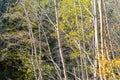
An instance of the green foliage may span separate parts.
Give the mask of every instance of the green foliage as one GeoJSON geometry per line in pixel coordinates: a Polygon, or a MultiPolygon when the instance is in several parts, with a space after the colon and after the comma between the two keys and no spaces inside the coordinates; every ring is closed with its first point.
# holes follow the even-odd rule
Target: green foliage
{"type": "MultiPolygon", "coordinates": [[[[62,31],[64,31],[64,38],[69,45],[70,46],[75,47],[73,48],[77,49],[79,48],[75,46],[77,45],[73,45],[76,44],[75,41],[80,42],[82,42],[79,44],[83,45],[83,43],[89,44],[88,43],[93,36],[94,32],[94,31],[90,24],[91,24],[90,21],[92,18],[91,16],[86,9],[86,7],[89,11],[90,10],[91,4],[89,0],[83,0],[85,1],[79,0],[62,0],[64,1],[60,1],[60,8],[58,12],[59,12],[59,26],[62,31]],[[83,41],[83,36],[84,38],[86,41],[83,41]]],[[[75,59],[75,56],[78,57],[80,53],[78,52],[77,51],[77,55],[75,51],[75,54],[72,53],[71,55],[71,59],[73,56],[73,54],[75,59]]]]}
{"type": "MultiPolygon", "coordinates": [[[[59,53],[58,43],[57,41],[55,25],[55,6],[53,0],[0,0],[0,36],[0,80],[8,80],[8,78],[12,79],[13,80],[35,80],[35,74],[38,78],[40,74],[39,72],[41,71],[43,79],[44,80],[59,80],[58,74],[56,70],[57,69],[63,79],[63,69],[59,53]],[[35,42],[33,44],[32,42],[29,35],[29,29],[33,29],[31,30],[35,39],[35,42]],[[35,45],[36,49],[31,45],[35,45]],[[27,16],[25,12],[29,14],[27,16]],[[52,21],[53,23],[50,22],[52,21]]],[[[101,63],[101,67],[96,68],[97,74],[97,76],[100,76],[99,70],[100,70],[103,77],[109,80],[112,80],[114,76],[119,80],[119,70],[120,64],[119,59],[120,61],[119,54],[120,51],[119,46],[120,42],[119,41],[119,25],[115,26],[116,27],[111,28],[111,25],[109,26],[110,32],[111,42],[109,46],[109,39],[107,39],[109,36],[108,32],[106,27],[104,27],[105,31],[105,34],[103,34],[104,40],[104,58],[101,57],[101,53],[100,51],[100,56],[96,58],[94,53],[95,49],[94,44],[94,29],[93,24],[92,5],[90,4],[94,3],[90,0],[57,0],[58,2],[58,13],[60,33],[61,44],[64,58],[65,58],[65,64],[67,67],[67,72],[69,79],[70,80],[74,80],[75,77],[81,78],[84,73],[85,80],[86,80],[86,75],[87,77],[85,70],[87,70],[89,78],[93,77],[93,73],[94,67],[92,64],[96,59],[100,65],[101,63]],[[115,52],[115,57],[113,58],[111,57],[112,50],[114,54],[115,52]],[[107,50],[109,52],[109,56],[107,55],[106,54],[107,50]],[[115,49],[110,49],[115,46],[115,49]],[[108,56],[111,59],[109,60],[108,61],[108,56]],[[110,47],[111,43],[113,47],[110,47]],[[82,74],[82,70],[84,71],[82,74]]],[[[117,17],[116,15],[115,8],[114,10],[108,6],[107,7],[107,12],[108,20],[110,24],[117,22],[119,22],[117,17]]],[[[100,41],[100,39],[98,43],[102,43],[100,41]]],[[[99,18],[98,21],[99,23],[99,18]]]]}
{"type": "MultiPolygon", "coordinates": [[[[84,29],[86,29],[83,31],[87,30],[89,27],[89,23],[88,23],[91,18],[90,17],[90,16],[86,10],[83,6],[83,5],[89,9],[90,5],[89,0],[84,0],[86,1],[81,2],[81,0],[76,0],[78,1],[73,0],[69,1],[67,0],[62,1],[60,3],[61,7],[59,11],[59,16],[60,20],[59,25],[61,29],[65,31],[66,35],[67,33],[68,35],[76,40],[82,40],[82,33],[83,35],[82,30],[82,24],[84,25],[84,29]],[[81,21],[83,17],[83,22],[81,22],[81,21]]],[[[92,36],[93,33],[90,33],[94,31],[92,29],[91,32],[87,35],[90,36],[88,35],[92,36]]]]}
{"type": "Polygon", "coordinates": [[[9,78],[15,80],[19,80],[26,79],[24,78],[31,76],[27,74],[29,74],[34,71],[31,71],[32,67],[30,64],[29,60],[30,56],[30,54],[22,54],[19,52],[17,52],[13,51],[15,52],[11,51],[13,52],[9,51],[9,52],[6,50],[0,52],[1,53],[1,57],[3,58],[0,62],[1,68],[0,73],[1,71],[0,75],[3,77],[0,77],[1,80],[7,80],[9,78]]]}

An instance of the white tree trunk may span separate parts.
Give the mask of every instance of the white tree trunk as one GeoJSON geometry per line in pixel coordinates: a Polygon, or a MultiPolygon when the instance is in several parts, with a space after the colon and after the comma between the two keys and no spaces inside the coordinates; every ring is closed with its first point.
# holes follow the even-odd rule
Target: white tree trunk
{"type": "Polygon", "coordinates": [[[58,13],[57,5],[58,7],[57,2],[58,1],[54,0],[55,9],[56,23],[57,36],[58,42],[59,51],[60,55],[63,68],[64,75],[64,79],[67,80],[68,80],[67,73],[66,65],[65,62],[62,50],[61,40],[60,37],[59,26],[58,13]]]}
{"type": "MultiPolygon", "coordinates": [[[[94,24],[94,30],[95,34],[94,32],[95,41],[94,46],[95,44],[95,57],[98,55],[98,29],[97,16],[97,4],[96,0],[93,0],[93,6],[94,18],[94,22],[93,20],[94,24]]],[[[94,76],[94,80],[96,80],[97,76],[96,69],[97,71],[97,60],[95,58],[94,62],[95,67],[94,76]]]]}

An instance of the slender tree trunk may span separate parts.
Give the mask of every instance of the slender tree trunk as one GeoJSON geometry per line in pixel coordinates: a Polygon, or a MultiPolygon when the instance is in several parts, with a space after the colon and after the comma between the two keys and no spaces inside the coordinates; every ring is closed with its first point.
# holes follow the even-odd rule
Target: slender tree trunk
{"type": "Polygon", "coordinates": [[[34,64],[34,58],[33,60],[34,52],[34,48],[35,50],[34,44],[34,40],[33,36],[32,27],[30,23],[29,16],[28,18],[28,13],[26,9],[26,7],[24,1],[22,1],[22,6],[24,10],[26,18],[27,24],[28,22],[29,35],[31,44],[32,54],[31,58],[32,62],[33,69],[35,78],[37,80],[38,79],[37,76],[36,72],[36,68],[34,64]]]}
{"type": "MultiPolygon", "coordinates": [[[[100,41],[101,43],[100,43],[101,49],[100,50],[102,54],[102,60],[104,56],[104,54],[103,54],[104,52],[103,52],[103,14],[102,14],[102,0],[98,0],[99,17],[100,19],[99,19],[99,23],[100,23],[100,41]]],[[[99,74],[100,74],[100,80],[102,80],[102,71],[101,71],[101,63],[100,62],[98,64],[99,65],[99,74]]],[[[100,61],[100,59],[99,56],[98,57],[100,61]]],[[[98,54],[98,55],[100,55],[98,54]]]]}
{"type": "MultiPolygon", "coordinates": [[[[77,26],[77,28],[79,31],[78,31],[78,37],[80,39],[80,26],[78,25],[78,14],[77,14],[77,10],[76,7],[77,6],[75,2],[77,1],[75,0],[75,2],[74,2],[74,8],[75,8],[75,16],[76,16],[76,26],[77,26]]],[[[81,63],[81,76],[82,76],[82,80],[84,80],[84,64],[83,61],[84,61],[84,56],[80,56],[80,63],[81,63]]],[[[80,40],[78,41],[80,43],[78,44],[79,46],[78,47],[79,48],[79,53],[82,54],[82,52],[81,52],[81,41],[80,40]]],[[[81,8],[81,14],[82,14],[82,9],[81,6],[80,7],[81,8]]],[[[80,72],[78,72],[78,75],[80,76],[80,72]]],[[[81,24],[83,24],[82,22],[81,24]]],[[[80,67],[78,67],[79,69],[80,67]]],[[[82,15],[81,15],[82,18],[82,15]]],[[[82,20],[81,20],[82,21],[82,20]]],[[[83,54],[84,55],[84,54],[83,54]]],[[[79,65],[78,65],[79,66],[79,65]]],[[[80,71],[80,70],[79,70],[80,71]]]]}
{"type": "MultiPolygon", "coordinates": [[[[47,38],[45,30],[43,29],[42,28],[43,32],[43,35],[44,33],[45,39],[47,44],[50,57],[50,60],[53,62],[54,66],[55,69],[59,78],[59,80],[62,80],[62,78],[58,69],[58,66],[54,61],[52,57],[52,52],[51,54],[50,46],[48,42],[48,38],[47,38]]],[[[42,27],[43,28],[43,25],[42,27]]]]}
{"type": "MultiPolygon", "coordinates": [[[[94,12],[93,10],[94,14],[94,22],[93,20],[94,24],[94,28],[95,36],[94,34],[95,38],[95,44],[94,42],[95,48],[95,57],[99,54],[98,51],[98,29],[97,16],[97,4],[96,0],[93,0],[93,8],[94,12]]],[[[97,71],[97,60],[95,58],[94,63],[95,67],[94,76],[94,80],[96,80],[97,76],[96,69],[97,71]]]]}
{"type": "MultiPolygon", "coordinates": [[[[83,17],[82,6],[81,7],[81,21],[82,33],[82,37],[83,45],[83,49],[86,50],[85,45],[85,38],[84,25],[83,17]]],[[[86,75],[86,80],[88,80],[88,75],[87,66],[86,55],[87,54],[83,53],[83,60],[84,64],[83,65],[85,69],[85,74],[83,75],[87,74],[86,75]]],[[[84,76],[84,77],[85,77],[85,76],[84,76]]]]}
{"type": "MultiPolygon", "coordinates": [[[[104,33],[108,35],[108,38],[105,38],[105,39],[104,43],[107,55],[107,58],[109,62],[111,62],[111,59],[109,55],[109,50],[113,48],[112,45],[110,33],[109,28],[108,22],[106,9],[105,0],[101,0],[103,1],[102,4],[103,2],[103,7],[104,13],[103,11],[104,15],[105,20],[104,18],[105,29],[106,33],[104,33]],[[109,46],[110,46],[110,47],[109,48],[109,46]]],[[[115,58],[113,50],[112,49],[112,54],[113,60],[115,58]]],[[[110,63],[110,67],[113,72],[113,68],[111,63],[110,63]]],[[[115,78],[116,80],[115,75],[113,75],[113,79],[115,80],[115,78]]]]}
{"type": "MultiPolygon", "coordinates": [[[[42,78],[42,73],[41,73],[41,60],[40,61],[38,61],[37,48],[36,48],[35,38],[34,38],[34,35],[32,29],[31,21],[30,22],[29,15],[28,15],[28,11],[26,10],[26,5],[25,4],[24,1],[22,1],[22,5],[25,13],[25,16],[26,16],[26,20],[28,24],[29,36],[30,37],[30,41],[31,41],[31,48],[32,48],[32,57],[31,58],[32,58],[32,65],[33,65],[34,75],[35,75],[35,78],[36,80],[39,80],[39,79],[42,80],[43,78],[42,78]],[[40,74],[37,76],[37,72],[36,72],[36,69],[38,69],[38,73],[40,74]],[[34,58],[34,56],[36,57],[34,58]],[[39,63],[40,63],[40,66],[39,63]],[[36,63],[36,64],[35,64],[36,63]],[[35,65],[36,65],[36,66],[35,65]]],[[[33,12],[35,12],[35,15],[36,15],[36,12],[34,11],[33,12]]],[[[31,4],[30,4],[31,5],[31,4]]],[[[35,4],[34,4],[35,5],[35,4]]],[[[35,16],[36,17],[36,16],[35,16]]],[[[39,34],[40,35],[40,34],[39,34]]]]}
{"type": "MultiPolygon", "coordinates": [[[[113,49],[113,45],[112,45],[110,32],[109,27],[108,21],[106,8],[105,1],[106,0],[103,0],[103,4],[105,16],[105,20],[106,24],[105,22],[106,26],[106,31],[108,35],[108,40],[110,47],[107,48],[112,49],[113,49]]],[[[112,57],[114,60],[115,56],[113,50],[112,51],[112,57]]]]}
{"type": "Polygon", "coordinates": [[[67,80],[68,80],[67,74],[67,70],[64,58],[62,50],[61,39],[60,38],[59,25],[58,15],[58,11],[57,6],[58,8],[57,2],[58,1],[54,0],[55,9],[56,23],[57,37],[58,41],[59,51],[60,55],[63,68],[64,75],[64,79],[67,80]]]}

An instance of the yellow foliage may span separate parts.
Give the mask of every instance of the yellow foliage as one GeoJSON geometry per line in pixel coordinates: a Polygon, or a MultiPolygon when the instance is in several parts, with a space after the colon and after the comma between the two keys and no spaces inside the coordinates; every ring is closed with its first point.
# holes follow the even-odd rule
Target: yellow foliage
{"type": "MultiPolygon", "coordinates": [[[[82,23],[83,25],[84,23],[84,31],[88,29],[90,30],[89,27],[90,27],[90,23],[89,23],[91,18],[90,17],[90,16],[86,10],[85,8],[86,6],[89,10],[90,6],[89,8],[90,5],[89,0],[83,0],[85,1],[79,0],[63,0],[61,1],[60,2],[60,9],[58,11],[59,14],[58,15],[59,19],[60,17],[59,21],[59,25],[60,29],[64,31],[68,36],[69,34],[69,37],[77,41],[82,41],[83,39],[83,34],[82,23]],[[83,23],[81,22],[81,18],[83,17],[84,18],[83,23]],[[81,17],[81,13],[83,14],[81,17]],[[80,7],[83,6],[85,7],[80,7]]],[[[86,34],[89,39],[89,36],[92,37],[94,32],[92,31],[90,31],[86,34]]]]}
{"type": "MultiPolygon", "coordinates": [[[[100,75],[99,71],[101,71],[101,73],[104,78],[108,78],[108,80],[113,80],[113,77],[116,76],[117,76],[116,73],[116,69],[120,69],[120,58],[119,57],[115,58],[112,60],[108,60],[106,55],[103,56],[105,57],[101,57],[101,55],[99,55],[98,57],[97,55],[98,64],[100,65],[97,71],[98,71],[98,75],[100,75]]],[[[109,56],[108,55],[108,57],[109,57],[109,56]]],[[[118,80],[119,80],[119,79],[118,78],[118,80]]]]}
{"type": "Polygon", "coordinates": [[[72,60],[80,56],[80,53],[79,52],[75,52],[70,55],[70,59],[72,60]]]}

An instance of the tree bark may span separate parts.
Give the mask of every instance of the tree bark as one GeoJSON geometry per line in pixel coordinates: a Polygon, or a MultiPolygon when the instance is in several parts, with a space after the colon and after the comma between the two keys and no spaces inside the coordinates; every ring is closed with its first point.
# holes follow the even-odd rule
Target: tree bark
{"type": "Polygon", "coordinates": [[[68,80],[67,73],[66,65],[65,62],[63,54],[61,42],[59,28],[59,24],[58,15],[58,11],[57,6],[58,8],[57,2],[58,1],[54,0],[55,10],[56,24],[57,35],[58,43],[59,51],[60,55],[63,68],[64,76],[64,80],[68,80]]]}
{"type": "MultiPolygon", "coordinates": [[[[97,16],[97,4],[96,0],[93,0],[93,5],[94,19],[93,18],[94,22],[93,20],[94,26],[94,33],[95,31],[94,35],[95,41],[94,40],[95,50],[95,57],[98,55],[98,29],[97,16]]],[[[95,58],[94,62],[95,67],[94,76],[94,80],[96,80],[97,76],[96,70],[97,68],[97,60],[95,58]]]]}

